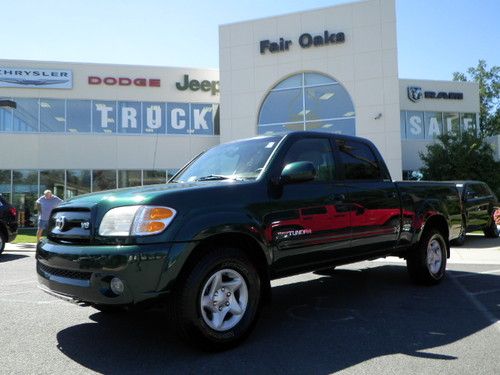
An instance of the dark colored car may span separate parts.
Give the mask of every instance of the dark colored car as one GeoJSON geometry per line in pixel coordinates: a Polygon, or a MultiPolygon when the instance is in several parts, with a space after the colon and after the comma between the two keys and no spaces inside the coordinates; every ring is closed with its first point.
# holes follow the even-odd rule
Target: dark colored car
{"type": "Polygon", "coordinates": [[[0,255],[3,251],[6,243],[12,241],[16,238],[18,226],[16,218],[17,213],[16,208],[12,207],[0,194],[0,255]]]}
{"type": "Polygon", "coordinates": [[[463,223],[464,228],[459,237],[453,241],[453,245],[463,245],[466,239],[466,233],[468,233],[479,230],[483,231],[486,237],[495,238],[499,237],[500,215],[500,204],[496,196],[486,183],[479,181],[453,181],[460,193],[463,207],[463,223]]]}
{"type": "Polygon", "coordinates": [[[166,184],[109,191],[77,197],[63,203],[52,212],[47,239],[38,244],[36,254],[38,278],[42,289],[55,296],[84,305],[91,305],[104,312],[145,303],[166,303],[171,309],[169,314],[182,337],[205,348],[222,349],[236,345],[250,333],[257,320],[261,307],[271,293],[270,280],[310,271],[330,269],[338,265],[393,255],[405,258],[411,278],[420,283],[437,284],[444,278],[450,242],[460,234],[462,222],[460,198],[455,185],[426,182],[393,182],[379,152],[371,142],[360,138],[310,132],[298,132],[280,136],[259,137],[220,145],[195,158],[166,184]]]}

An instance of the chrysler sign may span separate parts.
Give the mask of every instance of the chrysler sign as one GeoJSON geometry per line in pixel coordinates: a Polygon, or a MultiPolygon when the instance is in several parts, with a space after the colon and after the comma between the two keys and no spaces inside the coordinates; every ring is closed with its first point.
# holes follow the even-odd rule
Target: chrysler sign
{"type": "Polygon", "coordinates": [[[23,88],[42,88],[65,89],[72,89],[72,70],[56,70],[42,69],[26,68],[4,67],[0,67],[0,87],[23,88]]]}

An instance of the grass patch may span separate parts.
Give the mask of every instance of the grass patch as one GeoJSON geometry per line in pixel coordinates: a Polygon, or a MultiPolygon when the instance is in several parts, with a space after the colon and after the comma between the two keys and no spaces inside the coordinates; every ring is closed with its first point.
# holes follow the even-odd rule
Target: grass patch
{"type": "Polygon", "coordinates": [[[16,238],[12,243],[36,243],[36,235],[37,229],[35,228],[21,228],[19,229],[18,230],[18,234],[16,238]]]}

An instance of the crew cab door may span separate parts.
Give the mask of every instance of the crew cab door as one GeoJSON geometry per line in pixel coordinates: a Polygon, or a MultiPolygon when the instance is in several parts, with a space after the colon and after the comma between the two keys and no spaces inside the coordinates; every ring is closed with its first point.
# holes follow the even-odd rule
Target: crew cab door
{"type": "Polygon", "coordinates": [[[337,183],[335,178],[337,173],[329,137],[319,135],[310,137],[294,139],[284,153],[283,157],[278,162],[277,171],[282,171],[285,166],[291,163],[302,161],[311,162],[316,170],[316,177],[311,181],[299,183],[281,184],[275,186],[269,205],[269,211],[265,218],[266,236],[275,249],[275,266],[277,270],[284,270],[305,267],[309,265],[322,263],[331,259],[333,255],[332,251],[344,251],[348,249],[350,232],[349,223],[349,213],[344,206],[346,195],[345,187],[337,183]]]}
{"type": "Polygon", "coordinates": [[[398,241],[401,225],[401,206],[398,192],[395,184],[391,181],[387,170],[378,153],[370,144],[355,140],[343,139],[336,139],[336,151],[342,167],[347,191],[347,199],[346,203],[349,207],[350,220],[352,231],[351,250],[353,255],[378,252],[394,247],[398,241]]]}
{"type": "Polygon", "coordinates": [[[477,229],[481,229],[489,224],[489,210],[490,202],[493,198],[488,188],[480,183],[469,183],[465,185],[463,197],[464,203],[463,202],[467,224],[467,231],[477,229]]]}

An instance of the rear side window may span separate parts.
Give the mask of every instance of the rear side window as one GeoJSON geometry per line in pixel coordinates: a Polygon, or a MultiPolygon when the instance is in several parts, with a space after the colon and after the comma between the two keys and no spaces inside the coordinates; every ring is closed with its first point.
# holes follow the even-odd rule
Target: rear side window
{"type": "Polygon", "coordinates": [[[474,196],[474,198],[486,197],[492,194],[487,186],[483,184],[472,184],[467,187],[468,192],[470,189],[469,197],[474,196]]]}
{"type": "Polygon", "coordinates": [[[466,193],[466,197],[470,199],[480,198],[485,197],[491,195],[491,193],[488,188],[488,187],[483,184],[471,184],[467,185],[466,193]]]}
{"type": "Polygon", "coordinates": [[[337,140],[336,142],[342,162],[344,166],[345,174],[345,178],[349,180],[380,180],[382,175],[380,164],[371,149],[367,144],[359,142],[346,140],[337,140]]]}

